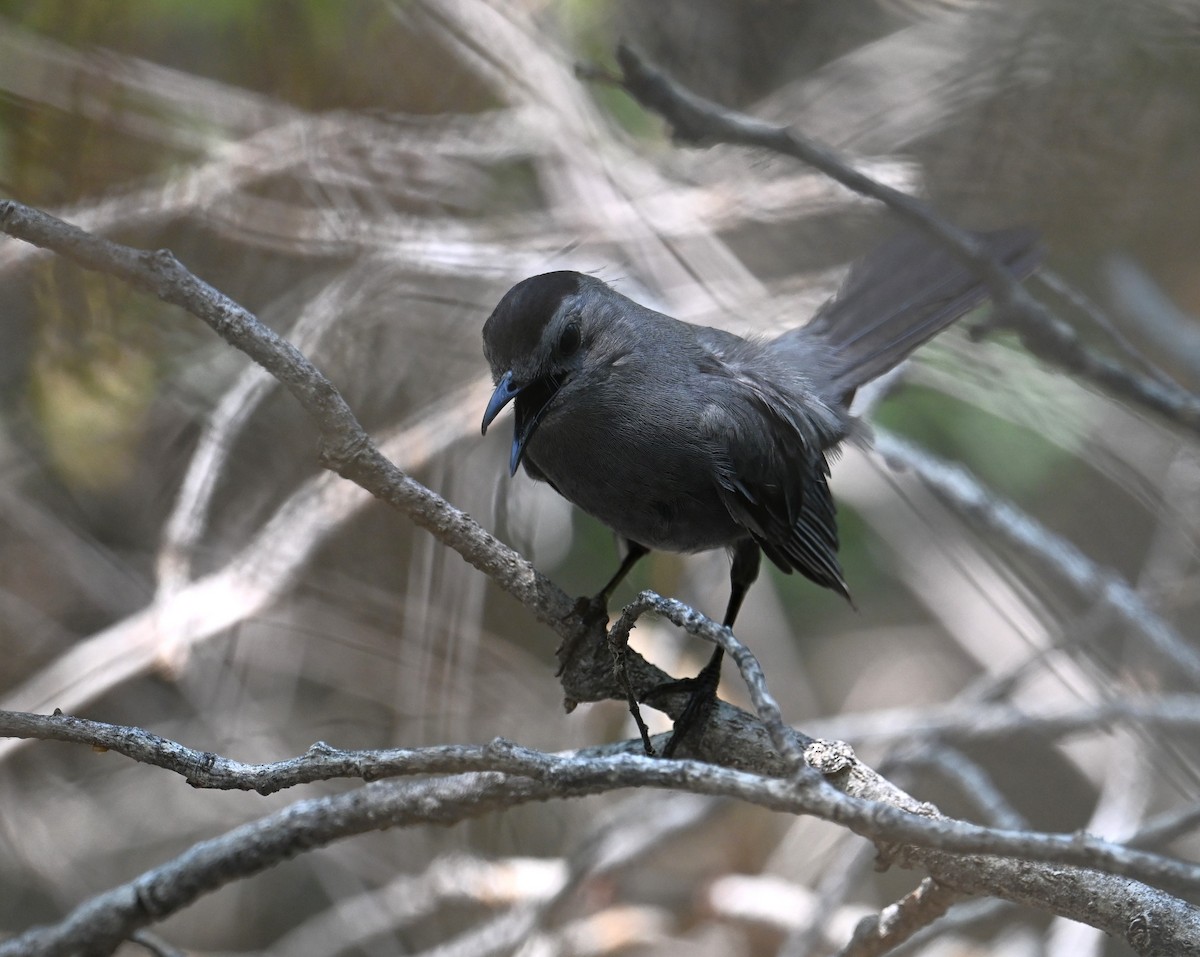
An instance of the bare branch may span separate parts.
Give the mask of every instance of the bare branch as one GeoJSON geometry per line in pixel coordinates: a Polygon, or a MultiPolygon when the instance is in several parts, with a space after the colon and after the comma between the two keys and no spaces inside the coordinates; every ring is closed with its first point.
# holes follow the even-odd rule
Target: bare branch
{"type": "MultiPolygon", "coordinates": [[[[700,177],[684,186],[603,132],[598,104],[566,76],[562,51],[501,9],[477,0],[454,0],[403,11],[490,87],[490,101],[510,104],[487,119],[465,119],[467,166],[520,162],[538,176],[538,209],[455,218],[438,202],[405,202],[413,184],[401,154],[407,149],[437,169],[441,194],[460,181],[439,162],[452,154],[417,148],[390,124],[346,113],[311,116],[265,98],[220,90],[230,114],[181,111],[154,125],[143,120],[178,99],[176,71],[126,64],[112,87],[140,100],[126,111],[91,93],[76,105],[77,80],[111,74],[111,61],[18,36],[0,43],[24,63],[72,62],[35,91],[23,69],[16,90],[128,131],[157,129],[156,141],[202,152],[202,165],[159,186],[80,208],[100,232],[109,214],[143,226],[186,214],[251,247],[305,256],[363,254],[410,257],[414,274],[499,279],[585,238],[616,269],[628,269],[671,298],[671,312],[695,319],[718,304],[751,313],[770,286],[716,232],[876,201],[941,239],[989,279],[1001,308],[991,325],[1017,327],[1033,352],[1197,430],[1200,401],[1169,380],[1149,381],[1083,347],[1073,331],[1027,297],[962,234],[913,197],[923,171],[913,161],[852,164],[794,134],[707,104],[622,49],[623,84],[668,116],[676,111],[680,136],[753,145],[808,162],[831,178],[825,181],[796,166],[785,176],[700,177]],[[300,202],[273,187],[298,169],[300,202]],[[209,134],[212,128],[245,137],[238,145],[209,134]],[[858,191],[848,202],[834,181],[858,191]]],[[[166,954],[171,948],[140,930],[215,889],[316,847],[380,827],[455,823],[483,811],[632,787],[686,790],[835,822],[847,843],[933,878],[860,930],[846,954],[875,953],[897,945],[962,894],[985,894],[1083,921],[1126,940],[1140,953],[1197,953],[1197,911],[1158,887],[1194,894],[1200,886],[1196,865],[1133,849],[1136,842],[1158,847],[1196,824],[1194,807],[1161,817],[1122,846],[1085,836],[1031,833],[980,769],[943,748],[940,767],[982,801],[989,829],[946,819],[861,763],[838,741],[815,741],[786,727],[756,660],[730,633],[678,603],[644,592],[611,629],[622,639],[646,610],[726,649],[737,661],[759,717],[721,703],[694,753],[727,767],[646,761],[630,743],[555,755],[521,749],[498,739],[492,745],[349,752],[318,743],[290,760],[249,765],[141,731],[64,716],[0,713],[0,733],[89,744],[174,771],[192,786],[271,791],[317,781],[431,775],[434,780],[375,783],[291,807],[208,842],[75,910],[64,922],[0,944],[0,953],[103,951],[126,939],[166,954]],[[881,846],[853,842],[851,831],[881,846]]],[[[299,351],[304,322],[292,328],[290,346],[235,303],[185,270],[169,252],[150,253],[104,242],[14,203],[0,202],[0,228],[126,280],[194,313],[287,386],[319,425],[321,461],[335,472],[302,482],[251,544],[301,530],[296,552],[256,579],[249,547],[203,579],[193,581],[192,551],[208,559],[205,477],[240,430],[235,415],[266,379],[231,392],[206,442],[214,458],[196,457],[187,508],[165,538],[159,596],[127,617],[57,656],[11,695],[45,690],[45,708],[127,681],[163,660],[154,640],[222,634],[262,609],[278,607],[321,533],[303,534],[324,520],[331,529],[368,498],[343,475],[392,504],[499,583],[563,638],[563,688],[570,702],[624,697],[600,628],[584,629],[568,596],[463,514],[386,460],[416,467],[362,427],[333,386],[299,351]],[[119,629],[136,638],[133,655],[115,655],[119,629]],[[320,495],[357,503],[326,512],[313,506],[320,495]]],[[[877,742],[922,737],[917,746],[1035,734],[1050,741],[1127,721],[1188,730],[1200,722],[1199,698],[1123,698],[1042,716],[984,701],[866,715],[858,727],[877,742]]],[[[1198,664],[1192,649],[1130,583],[1012,514],[948,487],[943,493],[1105,609],[1115,606],[1131,628],[1193,678],[1198,664]]],[[[495,919],[445,942],[437,953],[473,953],[546,943],[551,911],[589,875],[634,859],[672,830],[657,819],[623,821],[580,849],[535,896],[505,898],[495,919]]],[[[635,698],[666,677],[633,654],[628,676],[635,698]]],[[[344,268],[325,305],[360,312],[344,268]]],[[[1124,765],[1122,734],[1109,763],[1156,785],[1140,754],[1124,765]]],[[[678,794],[689,824],[715,802],[678,794]]],[[[821,881],[831,895],[856,876],[850,867],[821,881]]],[[[466,433],[460,420],[438,438],[445,444],[466,433]]],[[[219,108],[214,85],[197,81],[204,99],[219,108]]],[[[0,254],[0,271],[26,260],[0,254]]],[[[718,149],[699,162],[732,158],[718,149]]],[[[89,764],[115,758],[74,754],[89,764]]]]}
{"type": "Polygon", "coordinates": [[[961,892],[926,878],[910,893],[885,909],[877,916],[864,919],[857,927],[852,938],[843,949],[839,951],[837,957],[880,957],[907,940],[915,933],[942,917],[949,908],[964,897],[961,892]]]}
{"type": "Polygon", "coordinates": [[[1029,827],[1028,822],[1011,804],[980,765],[959,750],[941,745],[934,745],[913,755],[906,755],[896,761],[906,769],[922,767],[929,768],[955,787],[967,800],[971,802],[991,826],[1008,830],[1020,830],[1029,827]]]}
{"type": "MultiPolygon", "coordinates": [[[[791,779],[773,778],[691,761],[664,762],[636,754],[636,742],[602,748],[554,755],[523,748],[499,739],[486,746],[444,746],[422,749],[346,752],[318,742],[303,757],[270,765],[246,766],[139,731],[61,716],[2,714],[10,733],[29,733],[112,748],[181,773],[195,786],[208,768],[216,768],[221,786],[277,791],[272,775],[308,781],[350,776],[368,778],[400,775],[499,772],[551,783],[573,796],[630,786],[679,787],[700,793],[739,798],[779,811],[813,815],[842,824],[872,840],[967,854],[991,854],[1068,863],[1191,891],[1200,891],[1200,866],[1118,846],[1083,834],[1062,836],[987,828],[939,817],[932,806],[914,801],[860,762],[847,747],[824,744],[825,758],[818,757],[816,743],[806,750],[805,757],[824,777],[810,773],[791,779]]],[[[900,860],[911,851],[906,848],[896,854],[900,860]]]]}
{"type": "MultiPolygon", "coordinates": [[[[679,140],[698,143],[722,142],[767,149],[799,160],[853,191],[883,203],[898,216],[942,242],[985,281],[992,296],[1001,305],[1041,308],[985,250],[970,234],[948,223],[920,200],[865,175],[827,147],[804,138],[787,129],[723,107],[693,93],[650,64],[626,43],[619,46],[616,55],[623,72],[617,83],[646,108],[665,117],[679,140]]],[[[604,79],[604,74],[592,74],[594,78],[604,79]]]]}
{"type": "MultiPolygon", "coordinates": [[[[819,765],[842,794],[809,772],[785,781],[689,762],[662,763],[608,751],[557,756],[529,752],[498,741],[486,748],[453,747],[393,752],[342,752],[319,744],[292,762],[248,767],[141,733],[95,727],[56,715],[57,726],[26,727],[28,731],[111,747],[179,771],[192,783],[266,790],[334,776],[434,773],[455,777],[416,784],[371,785],[326,801],[306,802],[198,847],[169,865],[86,905],[54,930],[60,947],[73,947],[83,926],[114,942],[192,901],[198,894],[258,871],[298,851],[379,826],[456,821],[494,807],[633,786],[670,787],[735,797],[781,811],[813,814],[890,845],[890,859],[926,870],[954,893],[987,892],[1068,915],[1132,939],[1134,930],[1158,947],[1167,941],[1179,951],[1195,938],[1196,913],[1181,902],[1125,878],[1194,891],[1200,886],[1200,873],[1191,865],[1085,837],[994,830],[943,819],[861,766],[846,749],[826,746],[819,765]],[[1030,866],[1029,861],[1054,861],[1052,866],[1030,866]]],[[[14,203],[0,203],[0,229],[55,250],[86,266],[107,271],[191,311],[282,381],[319,425],[322,462],[400,509],[502,585],[566,638],[579,634],[570,599],[475,523],[385,460],[331,384],[293,346],[260,325],[251,314],[183,269],[169,252],[145,253],[105,241],[14,203]]],[[[613,630],[628,629],[642,611],[654,609],[682,627],[721,643],[738,662],[766,728],[754,726],[755,742],[773,741],[762,766],[799,771],[797,737],[786,729],[753,658],[731,635],[677,603],[644,593],[613,630]]],[[[937,220],[918,203],[863,176],[863,192],[906,210],[906,214],[954,247],[992,282],[997,300],[1025,308],[1023,293],[970,245],[970,238],[937,220]]],[[[929,886],[900,909],[920,924],[941,896],[929,886]]],[[[736,736],[747,728],[725,720],[704,742],[706,753],[721,753],[721,734],[736,736]]],[[[647,665],[634,673],[640,688],[657,676],[647,665]]],[[[610,677],[589,692],[620,696],[610,677]]],[[[815,761],[820,749],[810,745],[807,756],[815,761]]]]}
{"type": "Polygon", "coordinates": [[[90,952],[104,952],[149,923],[159,920],[228,882],[255,874],[302,851],[381,827],[452,823],[499,808],[554,798],[577,797],[627,787],[671,788],[736,798],[789,814],[811,814],[843,825],[875,841],[898,845],[890,856],[903,866],[924,868],[940,882],[969,893],[983,892],[1031,904],[1124,936],[1136,918],[1152,929],[1156,947],[1170,941],[1175,954],[1200,953],[1200,911],[1137,880],[1200,892],[1200,868],[1157,855],[1134,851],[1083,835],[1055,835],[1000,831],[928,816],[843,793],[870,779],[870,772],[854,761],[829,779],[781,780],[685,760],[668,762],[633,754],[544,754],[497,741],[487,746],[411,753],[408,769],[446,773],[448,777],[418,782],[376,782],[339,796],[305,801],[197,845],[179,857],[81,905],[59,925],[29,931],[0,945],[0,955],[71,953],[85,942],[90,952]],[[1037,868],[1030,861],[1055,861],[1037,868]]]}

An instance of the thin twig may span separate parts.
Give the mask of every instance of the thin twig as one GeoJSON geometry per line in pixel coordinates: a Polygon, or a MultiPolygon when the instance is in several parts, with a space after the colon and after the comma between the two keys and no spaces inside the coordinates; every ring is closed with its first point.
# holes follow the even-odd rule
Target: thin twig
{"type": "Polygon", "coordinates": [[[1169,811],[1148,820],[1125,842],[1127,846],[1147,849],[1164,846],[1182,836],[1200,828],[1200,803],[1194,802],[1181,808],[1169,811]]]}
{"type": "Polygon", "coordinates": [[[1010,830],[1021,830],[1029,827],[1029,823],[1010,803],[984,769],[960,750],[939,743],[920,748],[916,754],[906,754],[896,759],[896,763],[907,769],[928,768],[952,785],[979,811],[982,817],[990,826],[1010,830]]]}
{"type": "Polygon", "coordinates": [[[1105,334],[1118,350],[1141,367],[1156,382],[1165,388],[1182,391],[1182,386],[1154,363],[1123,332],[1101,306],[1053,270],[1042,268],[1037,275],[1037,280],[1061,298],[1073,308],[1086,317],[1105,334]]]}
{"type": "Polygon", "coordinates": [[[879,913],[860,922],[851,940],[838,953],[837,957],[881,957],[944,915],[950,907],[962,899],[964,894],[927,877],[911,892],[879,913]]]}
{"type": "Polygon", "coordinates": [[[607,644],[613,656],[613,673],[624,691],[628,708],[637,728],[646,755],[653,756],[659,753],[652,742],[649,729],[642,715],[639,703],[630,678],[628,659],[630,632],[632,628],[632,621],[626,622],[631,606],[627,606],[607,634],[607,644]]]}

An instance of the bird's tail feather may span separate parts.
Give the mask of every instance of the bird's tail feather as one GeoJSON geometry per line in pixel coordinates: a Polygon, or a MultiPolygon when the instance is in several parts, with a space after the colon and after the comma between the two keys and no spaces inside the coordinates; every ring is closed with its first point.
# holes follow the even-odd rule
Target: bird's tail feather
{"type": "MultiPolygon", "coordinates": [[[[890,239],[854,266],[840,290],[799,333],[820,338],[833,352],[832,384],[836,394],[849,397],[855,389],[898,365],[909,353],[988,298],[983,282],[942,244],[922,233],[905,232],[890,239]]],[[[1028,228],[1015,228],[975,234],[976,238],[997,261],[1018,280],[1030,275],[1039,264],[1043,252],[1036,232],[1028,228]]]]}

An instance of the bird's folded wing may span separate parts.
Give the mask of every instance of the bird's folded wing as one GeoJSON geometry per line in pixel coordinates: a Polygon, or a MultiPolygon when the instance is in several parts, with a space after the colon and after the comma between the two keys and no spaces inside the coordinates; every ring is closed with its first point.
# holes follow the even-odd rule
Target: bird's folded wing
{"type": "Polygon", "coordinates": [[[770,560],[786,572],[797,571],[821,585],[849,597],[837,556],[838,542],[834,504],[827,484],[828,468],[819,437],[811,424],[797,418],[786,399],[775,394],[768,384],[743,381],[734,399],[721,404],[708,439],[714,447],[714,475],[721,499],[733,519],[748,531],[770,560]]]}

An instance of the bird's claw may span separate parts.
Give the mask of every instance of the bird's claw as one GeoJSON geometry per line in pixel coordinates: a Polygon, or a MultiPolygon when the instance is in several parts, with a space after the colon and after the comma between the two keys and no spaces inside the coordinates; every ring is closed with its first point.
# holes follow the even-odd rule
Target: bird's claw
{"type": "Polygon", "coordinates": [[[667,695],[688,693],[687,703],[674,722],[673,734],[663,749],[662,757],[671,758],[682,743],[694,735],[702,732],[717,701],[717,683],[702,671],[697,677],[679,679],[662,683],[643,696],[643,701],[653,707],[655,700],[660,701],[667,695]]]}
{"type": "Polygon", "coordinates": [[[569,623],[573,620],[579,622],[578,627],[572,628],[568,637],[564,638],[555,652],[560,664],[556,676],[561,677],[568,661],[572,659],[580,644],[598,631],[605,631],[608,620],[607,601],[604,595],[580,597],[564,620],[569,623]]]}
{"type": "Polygon", "coordinates": [[[583,596],[578,599],[572,609],[572,616],[579,619],[585,631],[590,631],[597,627],[607,626],[608,616],[607,598],[603,594],[593,596],[583,596]]]}

